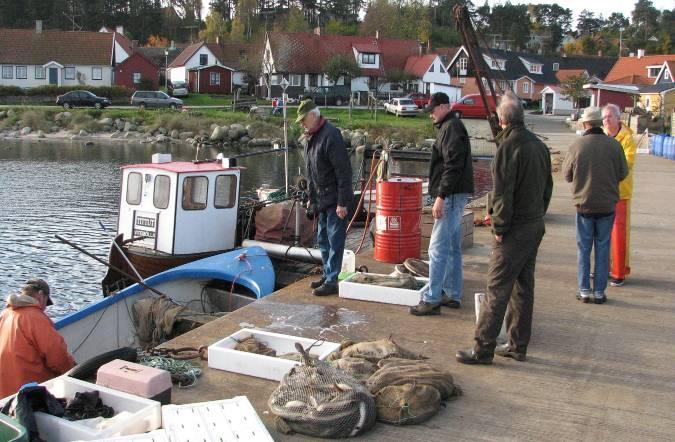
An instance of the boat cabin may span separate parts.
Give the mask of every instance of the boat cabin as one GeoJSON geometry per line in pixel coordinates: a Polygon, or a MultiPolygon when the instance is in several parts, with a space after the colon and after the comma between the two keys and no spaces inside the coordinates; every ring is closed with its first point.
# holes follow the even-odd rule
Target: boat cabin
{"type": "Polygon", "coordinates": [[[147,251],[176,255],[222,251],[235,248],[240,176],[240,168],[230,166],[230,160],[226,159],[210,162],[172,162],[170,154],[154,154],[152,163],[123,166],[119,217],[118,222],[118,233],[123,235],[124,242],[147,251]]]}

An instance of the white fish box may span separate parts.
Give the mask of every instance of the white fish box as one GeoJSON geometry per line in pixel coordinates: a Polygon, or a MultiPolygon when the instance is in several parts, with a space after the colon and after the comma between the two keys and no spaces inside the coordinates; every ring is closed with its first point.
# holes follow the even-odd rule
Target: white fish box
{"type": "MultiPolygon", "coordinates": [[[[94,442],[173,442],[168,432],[163,429],[159,429],[146,433],[123,436],[112,437],[103,439],[98,439],[94,442]]],[[[75,442],[86,442],[81,440],[75,442]]]]}
{"type": "Polygon", "coordinates": [[[171,436],[171,442],[186,442],[193,441],[216,442],[226,441],[249,442],[273,442],[273,439],[246,396],[238,396],[231,399],[181,405],[167,405],[162,407],[162,416],[164,427],[171,436]]]}
{"type": "MultiPolygon", "coordinates": [[[[104,405],[114,408],[115,415],[105,421],[111,425],[104,429],[97,429],[77,421],[71,421],[41,412],[36,412],[35,417],[40,437],[49,442],[67,442],[75,440],[95,440],[147,432],[161,427],[161,406],[159,402],[143,398],[73,378],[64,375],[42,383],[54,397],[72,400],[77,392],[99,391],[99,396],[104,405]],[[117,416],[126,411],[128,415],[117,416]]],[[[8,398],[1,400],[4,405],[8,398]]]]}
{"type": "MultiPolygon", "coordinates": [[[[339,283],[339,297],[343,298],[375,302],[400,305],[409,306],[417,305],[421,299],[422,295],[428,288],[428,278],[418,277],[414,278],[425,285],[418,290],[414,290],[358,283],[350,281],[357,275],[355,274],[344,280],[339,283]]],[[[374,276],[388,276],[390,275],[371,274],[374,276]]]]}
{"type": "Polygon", "coordinates": [[[317,343],[317,340],[258,330],[248,329],[243,329],[215,343],[208,347],[208,367],[276,381],[280,381],[289,370],[300,363],[299,362],[291,360],[235,350],[235,346],[241,341],[251,336],[275,350],[278,355],[297,352],[295,342],[299,343],[306,349],[316,343],[314,347],[309,350],[309,354],[323,360],[339,348],[340,344],[325,341],[317,343]]]}

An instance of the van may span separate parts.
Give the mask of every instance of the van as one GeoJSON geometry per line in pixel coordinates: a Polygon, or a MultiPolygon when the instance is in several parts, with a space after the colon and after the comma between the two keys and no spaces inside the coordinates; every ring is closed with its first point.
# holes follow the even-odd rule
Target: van
{"type": "MultiPolygon", "coordinates": [[[[481,118],[487,118],[487,113],[480,94],[470,94],[463,97],[458,101],[452,104],[450,109],[451,109],[452,114],[458,118],[464,117],[481,118]]],[[[491,112],[496,112],[496,105],[494,99],[491,95],[485,95],[488,102],[488,106],[491,112]]],[[[497,96],[498,101],[501,96],[497,96]]]]}
{"type": "Polygon", "coordinates": [[[183,104],[182,100],[168,96],[166,93],[159,91],[135,91],[130,100],[130,106],[137,106],[142,109],[149,108],[166,108],[177,109],[182,108],[183,104]]]}

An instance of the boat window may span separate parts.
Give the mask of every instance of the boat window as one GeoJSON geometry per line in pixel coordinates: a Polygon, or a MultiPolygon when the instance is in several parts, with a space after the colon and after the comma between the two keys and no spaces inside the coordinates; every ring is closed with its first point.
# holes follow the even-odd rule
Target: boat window
{"type": "Polygon", "coordinates": [[[234,207],[237,193],[237,180],[235,175],[219,175],[216,179],[215,187],[214,204],[215,208],[230,208],[234,207]]]}
{"type": "Polygon", "coordinates": [[[170,184],[170,178],[165,175],[156,175],[155,180],[153,195],[153,203],[155,208],[160,209],[165,209],[169,206],[170,184]]]}
{"type": "Polygon", "coordinates": [[[127,178],[127,185],[126,200],[127,204],[132,205],[136,205],[140,204],[141,200],[143,178],[141,173],[131,172],[127,178]]]}
{"type": "Polygon", "coordinates": [[[208,191],[208,181],[207,177],[201,176],[196,176],[192,177],[186,177],[183,182],[183,189],[182,206],[184,210],[201,210],[206,208],[208,191]]]}

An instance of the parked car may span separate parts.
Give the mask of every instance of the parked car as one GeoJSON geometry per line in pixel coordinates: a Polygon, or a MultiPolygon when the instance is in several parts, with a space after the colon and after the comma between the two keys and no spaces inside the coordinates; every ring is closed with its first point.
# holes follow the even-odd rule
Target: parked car
{"type": "Polygon", "coordinates": [[[189,89],[188,84],[184,81],[174,81],[172,82],[168,82],[167,87],[167,91],[171,96],[176,97],[186,97],[189,93],[189,89]]]}
{"type": "Polygon", "coordinates": [[[170,97],[166,93],[159,91],[135,91],[130,100],[130,104],[133,106],[137,106],[142,109],[145,108],[166,108],[177,109],[183,107],[183,101],[177,98],[170,97]]]}
{"type": "MultiPolygon", "coordinates": [[[[487,113],[480,94],[471,94],[463,97],[458,101],[451,105],[451,112],[458,118],[464,117],[487,118],[487,113]]],[[[488,101],[488,106],[491,112],[496,112],[496,105],[492,96],[488,95],[486,97],[488,101]]],[[[496,99],[499,100],[499,95],[496,99]]]]}
{"type": "Polygon", "coordinates": [[[311,91],[307,98],[311,98],[318,106],[333,105],[340,106],[349,102],[350,92],[350,88],[347,86],[340,85],[336,86],[320,86],[311,91]]]}
{"type": "Polygon", "coordinates": [[[421,109],[425,107],[429,102],[431,98],[429,94],[422,93],[418,92],[414,92],[409,94],[404,98],[408,98],[410,99],[421,109]]]}
{"type": "Polygon", "coordinates": [[[408,98],[394,98],[384,104],[385,110],[386,112],[391,113],[397,116],[397,117],[403,115],[416,116],[419,112],[418,106],[414,102],[414,101],[408,98]]]}
{"type": "Polygon", "coordinates": [[[63,107],[65,109],[69,109],[75,107],[93,107],[97,109],[104,108],[112,104],[109,98],[97,96],[91,92],[82,90],[77,90],[75,91],[71,91],[57,97],[56,100],[56,104],[63,107]]]}

